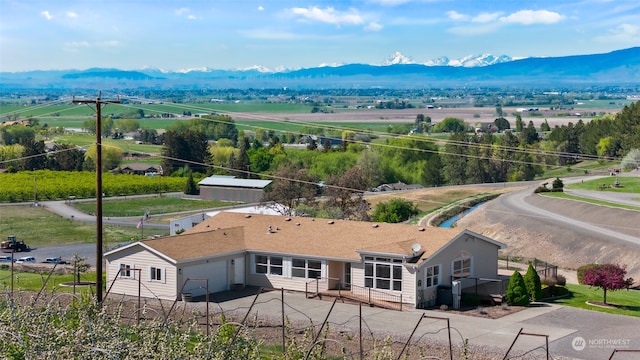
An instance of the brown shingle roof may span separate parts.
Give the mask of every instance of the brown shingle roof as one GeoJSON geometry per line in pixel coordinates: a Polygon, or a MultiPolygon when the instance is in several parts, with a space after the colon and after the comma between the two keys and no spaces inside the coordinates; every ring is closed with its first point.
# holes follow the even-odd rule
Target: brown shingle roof
{"type": "Polygon", "coordinates": [[[145,240],[141,241],[141,243],[177,261],[192,259],[245,250],[244,237],[244,229],[241,227],[230,228],[187,234],[176,236],[145,240]]]}
{"type": "MultiPolygon", "coordinates": [[[[421,251],[425,251],[424,258],[434,253],[464,230],[457,229],[431,228],[421,228],[415,225],[362,222],[343,220],[331,220],[300,217],[288,217],[269,215],[248,215],[223,212],[208,219],[181,235],[172,238],[196,239],[207,247],[206,252],[211,254],[228,252],[232,249],[240,249],[243,245],[246,250],[341,259],[361,259],[358,251],[404,255],[412,255],[412,244],[421,244],[421,251]],[[224,237],[220,237],[220,230],[230,228],[243,228],[243,233],[232,234],[239,237],[233,242],[224,237]],[[206,239],[212,237],[211,241],[206,239]]],[[[183,247],[177,246],[171,248],[167,247],[164,253],[173,258],[182,252],[183,247]]]]}

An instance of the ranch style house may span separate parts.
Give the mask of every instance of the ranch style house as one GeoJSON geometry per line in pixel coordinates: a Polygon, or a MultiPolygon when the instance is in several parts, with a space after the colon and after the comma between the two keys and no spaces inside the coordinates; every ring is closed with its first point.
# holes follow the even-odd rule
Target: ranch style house
{"type": "Polygon", "coordinates": [[[392,297],[404,305],[419,308],[437,305],[439,289],[448,288],[458,278],[467,287],[498,278],[498,251],[506,245],[466,229],[451,229],[402,224],[379,223],[268,215],[221,212],[179,235],[139,241],[108,252],[104,255],[106,260],[107,286],[112,285],[110,293],[137,296],[139,290],[143,297],[171,300],[180,299],[184,292],[196,297],[206,294],[203,282],[189,279],[208,280],[209,293],[225,291],[244,286],[255,286],[296,291],[319,292],[334,290],[357,293],[368,291],[370,296],[392,297]]]}

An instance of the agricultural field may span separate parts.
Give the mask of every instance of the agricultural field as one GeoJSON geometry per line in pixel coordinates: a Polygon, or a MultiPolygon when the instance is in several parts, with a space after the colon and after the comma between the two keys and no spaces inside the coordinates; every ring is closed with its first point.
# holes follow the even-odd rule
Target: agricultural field
{"type": "MultiPolygon", "coordinates": [[[[203,211],[211,209],[236,205],[239,203],[211,200],[189,199],[174,197],[154,197],[150,198],[121,199],[103,202],[103,216],[114,217],[123,217],[138,216],[145,213],[154,214],[162,214],[193,211],[203,211]]],[[[89,202],[77,202],[72,205],[86,214],[95,214],[96,204],[93,200],[89,202]]]]}
{"type": "MultiPolygon", "coordinates": [[[[35,207],[27,205],[16,205],[14,206],[0,206],[0,227],[3,237],[10,235],[16,235],[18,240],[22,240],[32,248],[56,245],[92,243],[96,241],[96,224],[80,222],[54,214],[43,207],[35,207]]],[[[104,228],[103,238],[105,243],[118,243],[127,242],[140,237],[140,231],[131,226],[119,226],[106,224],[104,228]]]]}

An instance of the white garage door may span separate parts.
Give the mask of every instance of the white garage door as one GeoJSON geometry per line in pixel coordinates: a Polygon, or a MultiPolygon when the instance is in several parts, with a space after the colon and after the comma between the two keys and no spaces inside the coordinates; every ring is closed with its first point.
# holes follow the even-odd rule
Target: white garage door
{"type": "MultiPolygon", "coordinates": [[[[210,294],[211,293],[229,290],[228,289],[229,282],[228,278],[227,261],[225,260],[211,262],[194,265],[183,268],[183,278],[186,282],[187,279],[208,279],[208,285],[210,294]]],[[[194,296],[205,295],[205,285],[204,281],[189,281],[185,286],[184,292],[190,292],[194,296]]]]}

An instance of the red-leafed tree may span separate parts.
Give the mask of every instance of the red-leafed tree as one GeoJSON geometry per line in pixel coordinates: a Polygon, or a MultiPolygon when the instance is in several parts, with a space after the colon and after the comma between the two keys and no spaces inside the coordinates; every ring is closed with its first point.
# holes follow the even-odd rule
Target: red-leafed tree
{"type": "Polygon", "coordinates": [[[603,264],[603,265],[589,269],[584,273],[584,283],[591,286],[602,288],[604,292],[604,303],[607,304],[607,290],[613,291],[623,289],[628,289],[633,283],[633,278],[625,278],[626,274],[626,266],[621,266],[617,264],[603,264]]]}

